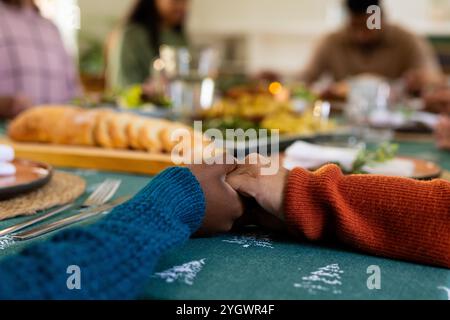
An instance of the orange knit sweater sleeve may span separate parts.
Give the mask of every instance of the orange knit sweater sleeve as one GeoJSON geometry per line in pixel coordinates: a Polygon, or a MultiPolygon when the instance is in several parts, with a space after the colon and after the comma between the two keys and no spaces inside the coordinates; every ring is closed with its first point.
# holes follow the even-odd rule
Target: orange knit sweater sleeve
{"type": "Polygon", "coordinates": [[[298,168],[290,172],[286,189],[284,206],[286,223],[293,231],[310,240],[333,240],[363,251],[376,255],[436,265],[450,268],[450,183],[440,179],[427,182],[402,178],[371,175],[344,175],[336,165],[326,165],[314,173],[298,168]]]}

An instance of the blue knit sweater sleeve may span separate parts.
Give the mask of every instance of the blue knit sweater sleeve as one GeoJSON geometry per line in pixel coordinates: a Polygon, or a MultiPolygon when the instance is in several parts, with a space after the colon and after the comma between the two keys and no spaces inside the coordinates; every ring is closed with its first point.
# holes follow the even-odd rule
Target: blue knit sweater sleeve
{"type": "Polygon", "coordinates": [[[187,168],[170,168],[156,177],[131,200],[118,207],[100,221],[89,226],[69,229],[61,232],[48,241],[31,246],[17,255],[7,258],[0,263],[0,298],[7,299],[129,299],[136,298],[148,280],[160,256],[169,250],[183,243],[200,227],[205,209],[205,200],[200,184],[187,168]],[[80,289],[69,289],[67,283],[70,276],[67,272],[68,266],[78,266],[80,271],[80,289]]]}

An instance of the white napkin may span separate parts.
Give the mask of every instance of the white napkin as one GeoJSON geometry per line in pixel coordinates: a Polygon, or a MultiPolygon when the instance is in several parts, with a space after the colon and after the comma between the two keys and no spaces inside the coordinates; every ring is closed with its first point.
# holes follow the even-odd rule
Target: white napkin
{"type": "Polygon", "coordinates": [[[14,151],[12,147],[4,145],[0,145],[0,177],[9,176],[15,175],[16,171],[16,169],[14,165],[8,162],[14,160],[14,151]]]}
{"type": "Polygon", "coordinates": [[[439,121],[439,116],[428,112],[424,112],[418,111],[411,114],[406,114],[399,111],[395,112],[387,110],[375,110],[369,117],[369,121],[371,125],[383,127],[399,128],[413,123],[419,123],[424,125],[430,129],[434,129],[439,121]]]}
{"type": "MultiPolygon", "coordinates": [[[[285,150],[285,154],[284,167],[290,170],[296,167],[300,167],[308,169],[314,169],[328,163],[339,163],[342,168],[347,171],[351,171],[353,163],[358,155],[359,149],[333,147],[316,145],[301,141],[297,141],[285,150]]],[[[369,173],[393,176],[398,176],[411,177],[414,172],[415,166],[413,162],[405,159],[400,159],[396,158],[382,163],[377,163],[363,166],[362,170],[369,173]]]]}
{"type": "Polygon", "coordinates": [[[284,162],[286,167],[289,169],[298,166],[309,169],[316,168],[324,164],[332,162],[338,163],[346,170],[351,170],[354,161],[360,149],[344,148],[332,147],[316,145],[301,141],[297,141],[285,150],[286,157],[284,162]]]}
{"type": "Polygon", "coordinates": [[[374,163],[369,165],[365,165],[362,169],[366,172],[372,174],[378,174],[388,176],[412,177],[414,173],[415,167],[414,162],[404,159],[395,158],[386,162],[378,163],[374,163]]]}
{"type": "Polygon", "coordinates": [[[407,120],[403,113],[398,112],[394,112],[387,110],[376,110],[371,113],[369,117],[369,121],[371,125],[375,126],[384,127],[398,128],[403,126],[407,124],[407,120]]]}
{"type": "Polygon", "coordinates": [[[411,120],[425,125],[429,128],[431,129],[435,129],[439,121],[439,115],[427,112],[416,112],[411,116],[411,120]]]}

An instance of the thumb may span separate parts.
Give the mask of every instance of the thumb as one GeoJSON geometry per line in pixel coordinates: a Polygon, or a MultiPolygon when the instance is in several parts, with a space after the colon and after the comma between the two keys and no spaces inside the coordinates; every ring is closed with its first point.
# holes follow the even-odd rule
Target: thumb
{"type": "Polygon", "coordinates": [[[206,164],[214,164],[213,169],[218,176],[224,176],[230,173],[236,169],[237,167],[236,159],[232,156],[227,153],[223,153],[212,158],[205,160],[206,164]]]}
{"type": "Polygon", "coordinates": [[[234,174],[227,176],[226,181],[233,189],[243,196],[255,198],[257,194],[258,190],[258,183],[256,179],[246,174],[234,174]]]}

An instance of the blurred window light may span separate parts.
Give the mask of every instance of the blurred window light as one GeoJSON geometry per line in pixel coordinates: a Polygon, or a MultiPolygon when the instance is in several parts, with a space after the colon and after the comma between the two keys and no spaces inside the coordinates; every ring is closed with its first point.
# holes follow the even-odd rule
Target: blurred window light
{"type": "Polygon", "coordinates": [[[344,7],[340,1],[332,0],[334,1],[327,1],[325,9],[325,20],[327,27],[331,28],[335,28],[342,24],[345,18],[346,14],[344,7]]]}
{"type": "Polygon", "coordinates": [[[74,56],[77,54],[77,31],[81,28],[80,9],[77,0],[35,0],[36,5],[39,7],[42,16],[52,21],[56,25],[59,30],[67,50],[74,56]]]}

